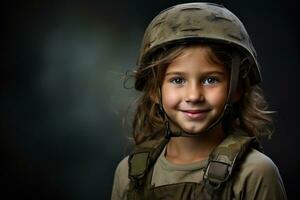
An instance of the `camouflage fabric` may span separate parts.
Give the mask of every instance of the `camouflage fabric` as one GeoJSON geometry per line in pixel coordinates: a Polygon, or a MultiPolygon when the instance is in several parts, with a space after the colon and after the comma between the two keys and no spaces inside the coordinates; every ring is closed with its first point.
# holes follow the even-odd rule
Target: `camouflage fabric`
{"type": "MultiPolygon", "coordinates": [[[[209,3],[187,3],[185,4],[181,4],[168,8],[157,15],[151,22],[147,28],[144,35],[139,55],[138,64],[140,67],[144,67],[154,53],[159,49],[164,48],[171,44],[200,41],[198,42],[208,42],[219,43],[232,46],[245,54],[250,65],[249,77],[252,84],[256,84],[261,81],[261,77],[256,53],[249,36],[243,24],[232,12],[220,5],[209,3]]],[[[143,82],[146,80],[136,80],[136,90],[142,90],[144,85],[143,82]]]]}
{"type": "Polygon", "coordinates": [[[255,146],[256,142],[254,137],[243,136],[239,133],[231,134],[224,139],[224,141],[210,154],[208,163],[204,175],[203,180],[199,183],[186,182],[156,187],[150,183],[151,182],[153,171],[153,166],[165,146],[169,140],[167,139],[163,140],[160,145],[159,145],[154,148],[137,148],[131,155],[128,160],[129,168],[130,187],[127,196],[127,200],[152,199],[150,200],[161,199],[180,200],[189,199],[187,200],[196,199],[231,199],[232,195],[232,181],[231,177],[232,171],[237,165],[238,161],[244,157],[250,148],[255,146]]]}

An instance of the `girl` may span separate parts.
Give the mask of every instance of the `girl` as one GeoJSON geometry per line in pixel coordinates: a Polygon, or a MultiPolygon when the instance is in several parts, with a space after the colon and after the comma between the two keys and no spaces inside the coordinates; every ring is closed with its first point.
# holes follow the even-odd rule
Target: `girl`
{"type": "Polygon", "coordinates": [[[265,136],[269,137],[272,131],[272,121],[261,91],[258,85],[261,81],[260,72],[255,52],[247,32],[238,18],[228,10],[220,5],[208,3],[189,3],[174,6],[163,11],[151,21],[145,33],[138,63],[139,67],[135,72],[135,88],[142,93],[139,99],[133,125],[133,134],[136,146],[131,155],[122,160],[116,169],[112,195],[112,200],[123,199],[230,199],[286,199],[285,190],[277,168],[270,158],[262,153],[258,140],[265,136]]]}

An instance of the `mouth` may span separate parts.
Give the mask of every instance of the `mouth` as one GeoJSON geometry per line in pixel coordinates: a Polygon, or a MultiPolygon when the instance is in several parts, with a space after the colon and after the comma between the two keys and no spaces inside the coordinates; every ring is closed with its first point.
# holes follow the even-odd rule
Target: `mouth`
{"type": "Polygon", "coordinates": [[[206,110],[182,110],[182,111],[186,117],[187,116],[188,118],[195,119],[203,119],[205,116],[209,111],[209,109],[204,109],[206,110]]]}

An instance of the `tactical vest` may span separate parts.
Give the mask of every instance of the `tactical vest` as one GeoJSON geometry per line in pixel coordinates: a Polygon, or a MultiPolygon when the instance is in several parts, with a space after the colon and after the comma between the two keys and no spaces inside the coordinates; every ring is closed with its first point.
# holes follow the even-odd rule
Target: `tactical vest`
{"type": "Polygon", "coordinates": [[[209,156],[204,172],[203,180],[198,183],[185,182],[155,187],[154,185],[151,185],[151,181],[153,173],[154,164],[168,142],[170,140],[165,138],[158,146],[150,148],[148,147],[140,147],[135,149],[129,157],[129,176],[130,182],[127,197],[128,200],[154,200],[158,199],[169,200],[191,200],[195,199],[199,200],[218,199],[232,199],[232,190],[233,182],[231,176],[233,171],[251,148],[252,147],[261,150],[259,144],[255,138],[256,137],[243,136],[239,134],[230,134],[224,139],[222,143],[215,148],[209,156]]]}

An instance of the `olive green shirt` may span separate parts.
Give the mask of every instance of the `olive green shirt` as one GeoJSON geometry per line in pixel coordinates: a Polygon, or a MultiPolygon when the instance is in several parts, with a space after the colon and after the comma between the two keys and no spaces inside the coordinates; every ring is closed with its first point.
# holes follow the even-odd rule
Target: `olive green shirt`
{"type": "MultiPolygon", "coordinates": [[[[276,166],[270,158],[255,149],[252,148],[241,165],[234,174],[233,179],[233,190],[234,200],[250,200],[255,199],[262,200],[267,199],[278,200],[287,199],[283,183],[278,170],[276,166]]],[[[198,183],[202,181],[203,177],[204,169],[207,163],[207,159],[189,164],[174,164],[168,161],[165,157],[165,149],[157,160],[155,164],[151,183],[156,186],[160,186],[184,182],[193,182],[198,183]]],[[[128,156],[121,161],[116,169],[111,199],[114,200],[125,200],[129,186],[128,169],[128,156]]]]}

